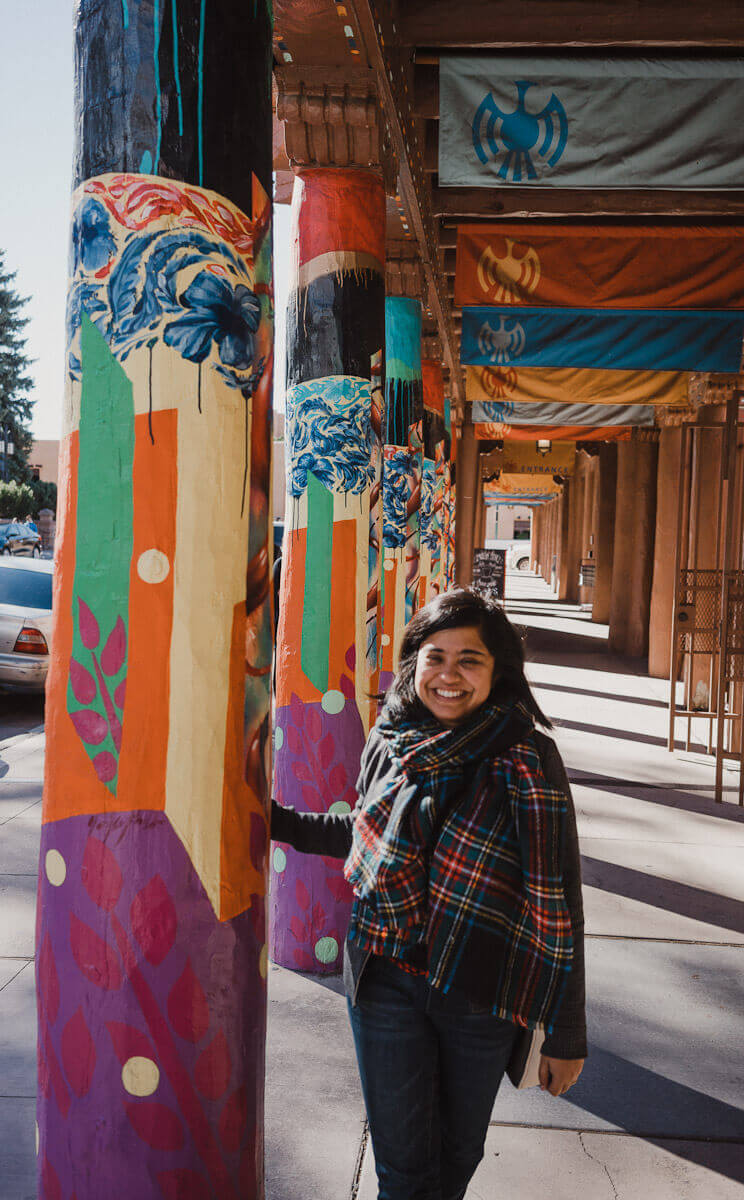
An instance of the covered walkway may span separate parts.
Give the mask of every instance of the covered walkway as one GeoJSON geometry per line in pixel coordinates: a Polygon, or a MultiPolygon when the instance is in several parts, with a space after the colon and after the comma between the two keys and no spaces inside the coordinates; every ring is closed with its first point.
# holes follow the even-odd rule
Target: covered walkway
{"type": "MultiPolygon", "coordinates": [[[[641,661],[607,653],[607,629],[576,606],[558,602],[540,578],[515,574],[508,577],[507,605],[513,619],[526,626],[530,676],[541,704],[556,724],[555,734],[573,782],[582,847],[585,893],[590,1054],[583,1077],[567,1098],[559,1100],[532,1091],[518,1094],[506,1082],[496,1105],[485,1159],[468,1193],[468,1200],[543,1194],[554,1200],[735,1200],[744,1198],[744,1114],[741,1109],[742,967],[744,960],[743,812],[736,804],[736,775],[728,779],[723,806],[713,803],[713,765],[702,754],[666,751],[666,683],[643,674],[641,661]]],[[[271,968],[266,1120],[269,1200],[314,1196],[329,1200],[373,1200],[377,1188],[339,982],[307,977],[271,968]]]]}

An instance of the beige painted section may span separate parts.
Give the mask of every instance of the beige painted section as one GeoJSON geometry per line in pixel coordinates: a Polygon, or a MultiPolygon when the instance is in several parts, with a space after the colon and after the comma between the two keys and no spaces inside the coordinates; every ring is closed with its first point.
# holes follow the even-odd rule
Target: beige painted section
{"type": "MultiPolygon", "coordinates": [[[[222,808],[226,722],[229,690],[230,646],[234,607],[246,601],[245,554],[236,553],[236,547],[248,546],[250,476],[246,485],[246,500],[242,517],[245,402],[239,390],[228,387],[214,371],[202,370],[202,413],[195,402],[181,402],[178,419],[178,488],[173,625],[170,661],[170,723],[166,785],[166,814],[182,840],[216,911],[219,907],[222,808]]],[[[195,393],[195,367],[161,343],[155,349],[153,361],[153,395],[189,396],[195,393]]]]}
{"type": "Polygon", "coordinates": [[[29,455],[29,467],[38,469],[40,480],[54,483],[58,482],[59,439],[41,440],[35,439],[29,455]]]}

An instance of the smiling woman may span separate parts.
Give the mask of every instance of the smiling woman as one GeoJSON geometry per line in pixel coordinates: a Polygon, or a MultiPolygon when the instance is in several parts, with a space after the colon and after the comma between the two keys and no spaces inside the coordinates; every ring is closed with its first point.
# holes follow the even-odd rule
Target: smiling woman
{"type": "Polygon", "coordinates": [[[380,1185],[379,1200],[413,1200],[412,1179],[419,1195],[461,1200],[480,1159],[496,1092],[506,1068],[512,1074],[525,1042],[541,1044],[539,1084],[557,1097],[578,1079],[586,1052],[581,894],[576,825],[567,777],[554,743],[534,726],[549,724],[528,688],[520,637],[497,604],[468,589],[455,589],[426,604],[409,623],[402,638],[399,668],[362,755],[356,810],[347,814],[300,813],[273,804],[272,836],[306,853],[346,857],[344,873],[355,894],[344,956],[344,981],[380,1185]]]}

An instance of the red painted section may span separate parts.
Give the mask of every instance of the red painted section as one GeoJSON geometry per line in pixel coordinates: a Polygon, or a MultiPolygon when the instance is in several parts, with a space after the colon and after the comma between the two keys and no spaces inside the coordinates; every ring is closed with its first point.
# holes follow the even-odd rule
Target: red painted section
{"type": "Polygon", "coordinates": [[[381,178],[369,172],[318,168],[303,170],[298,178],[293,200],[299,214],[295,230],[295,247],[300,267],[320,255],[332,252],[347,254],[354,252],[374,256],[382,266],[385,260],[385,194],[381,178]],[[360,192],[365,194],[365,204],[359,204],[360,192]]]}

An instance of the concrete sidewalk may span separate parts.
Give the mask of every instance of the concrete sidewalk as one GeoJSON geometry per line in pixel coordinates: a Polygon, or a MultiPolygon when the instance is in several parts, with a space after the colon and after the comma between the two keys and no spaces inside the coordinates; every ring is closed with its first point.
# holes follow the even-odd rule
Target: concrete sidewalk
{"type": "MultiPolygon", "coordinates": [[[[509,576],[511,617],[528,628],[529,673],[541,704],[557,724],[555,733],[573,781],[584,858],[590,1054],[581,1082],[560,1101],[534,1092],[517,1093],[506,1083],[496,1102],[485,1158],[468,1193],[468,1200],[542,1196],[564,1200],[744,1200],[744,1115],[741,1111],[744,972],[744,811],[731,802],[716,806],[712,800],[713,766],[703,755],[665,752],[667,684],[645,677],[637,660],[621,660],[606,654],[606,627],[593,625],[578,608],[556,604],[541,579],[509,576]]],[[[374,1164],[365,1133],[364,1114],[340,981],[311,978],[270,968],[266,1128],[267,1200],[375,1200],[374,1164]]],[[[43,748],[41,735],[15,736],[0,749],[0,1200],[35,1200],[34,1150],[35,1026],[32,954],[43,748]]],[[[737,776],[726,775],[732,797],[737,776]]]]}

